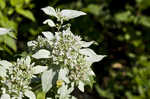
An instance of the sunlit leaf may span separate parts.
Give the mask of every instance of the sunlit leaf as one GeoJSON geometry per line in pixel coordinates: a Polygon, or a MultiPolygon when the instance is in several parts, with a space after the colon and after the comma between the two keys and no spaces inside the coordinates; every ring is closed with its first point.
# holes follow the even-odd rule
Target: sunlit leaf
{"type": "Polygon", "coordinates": [[[85,15],[87,14],[81,11],[71,10],[62,10],[61,12],[61,16],[65,18],[65,20],[67,20],[78,17],[84,15],[85,15]]]}
{"type": "Polygon", "coordinates": [[[41,9],[45,12],[44,13],[48,15],[57,17],[57,14],[54,8],[49,6],[41,9]]]}
{"type": "Polygon", "coordinates": [[[35,21],[34,15],[33,15],[31,11],[22,9],[20,8],[18,8],[16,9],[17,13],[18,13],[29,19],[33,21],[35,21]]]}

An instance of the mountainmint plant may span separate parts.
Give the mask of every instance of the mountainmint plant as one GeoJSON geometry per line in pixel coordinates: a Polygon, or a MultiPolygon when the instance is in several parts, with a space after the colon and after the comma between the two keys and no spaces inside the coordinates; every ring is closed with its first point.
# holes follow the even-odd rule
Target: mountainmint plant
{"type": "MultiPolygon", "coordinates": [[[[42,8],[43,12],[48,15],[57,19],[56,23],[52,19],[48,19],[43,22],[43,24],[48,24],[51,28],[55,28],[56,31],[53,33],[49,31],[42,32],[43,36],[38,36],[37,40],[29,41],[27,44],[30,50],[31,58],[28,55],[24,58],[18,59],[17,62],[9,62],[5,60],[0,60],[0,91],[1,99],[21,99],[25,97],[32,99],[36,99],[36,96],[32,90],[32,87],[30,86],[32,78],[41,78],[42,91],[46,94],[47,98],[45,99],[77,99],[72,94],[72,93],[76,87],[82,92],[84,92],[84,86],[87,85],[92,86],[94,81],[94,77],[95,75],[91,68],[92,64],[101,60],[106,56],[104,55],[97,55],[93,50],[88,47],[94,43],[94,41],[87,42],[82,40],[81,36],[75,35],[71,32],[71,27],[70,23],[64,24],[64,22],[69,20],[87,14],[80,11],[63,9],[65,10],[55,9],[49,6],[48,7],[42,8]],[[34,63],[31,63],[31,59],[34,60],[34,63]]],[[[0,28],[0,34],[6,34],[9,29],[7,30],[0,28]]],[[[34,84],[34,79],[33,82],[34,84]]]]}
{"type": "Polygon", "coordinates": [[[51,96],[52,99],[58,99],[56,98],[63,99],[67,99],[76,98],[70,95],[73,91],[75,87],[78,87],[80,91],[84,92],[84,86],[87,85],[92,85],[93,81],[92,80],[95,75],[91,68],[92,63],[97,62],[103,59],[104,55],[97,55],[92,49],[88,48],[90,45],[94,43],[94,41],[88,42],[83,41],[81,37],[73,34],[70,28],[70,24],[63,24],[64,22],[77,17],[84,15],[86,15],[86,13],[80,11],[72,10],[64,10],[56,9],[56,11],[53,7],[47,6],[49,7],[42,8],[45,14],[55,17],[57,20],[56,24],[52,19],[48,19],[43,22],[44,24],[48,24],[51,28],[56,28],[57,32],[53,33],[49,31],[43,32],[42,33],[44,37],[40,36],[39,36],[37,40],[31,41],[28,42],[28,47],[32,49],[33,56],[32,54],[33,58],[41,60],[41,65],[46,65],[49,69],[43,73],[41,77],[42,81],[42,88],[45,93],[53,91],[53,89],[58,89],[55,91],[57,91],[55,96],[51,96]]]}

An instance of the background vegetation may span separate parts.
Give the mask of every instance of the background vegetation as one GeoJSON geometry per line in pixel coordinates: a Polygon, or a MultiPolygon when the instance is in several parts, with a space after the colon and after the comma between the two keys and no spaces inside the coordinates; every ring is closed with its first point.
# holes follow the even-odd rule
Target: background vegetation
{"type": "Polygon", "coordinates": [[[94,40],[98,43],[91,47],[93,49],[99,54],[107,55],[108,56],[98,63],[93,64],[93,69],[96,74],[96,83],[93,90],[87,89],[85,93],[79,93],[83,96],[90,96],[94,99],[150,99],[150,43],[150,12],[149,14],[150,6],[150,0],[87,0],[26,0],[0,0],[0,27],[10,28],[13,30],[10,35],[0,36],[0,59],[6,59],[12,61],[19,57],[26,55],[27,51],[26,44],[27,41],[35,39],[38,34],[41,34],[41,31],[48,30],[48,26],[43,25],[42,23],[47,17],[40,9],[49,5],[54,7],[61,8],[80,10],[86,12],[87,16],[80,17],[71,21],[72,25],[72,29],[73,33],[77,34],[82,36],[84,40],[89,41],[94,40]]]}

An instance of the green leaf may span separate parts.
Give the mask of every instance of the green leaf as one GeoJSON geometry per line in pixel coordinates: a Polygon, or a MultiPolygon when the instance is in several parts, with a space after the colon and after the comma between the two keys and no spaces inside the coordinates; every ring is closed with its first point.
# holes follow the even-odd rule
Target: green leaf
{"type": "Polygon", "coordinates": [[[41,78],[42,80],[42,86],[43,92],[47,93],[52,87],[52,82],[56,73],[55,71],[54,73],[52,69],[51,69],[47,71],[44,71],[41,78]]]}
{"type": "Polygon", "coordinates": [[[6,45],[7,45],[15,51],[17,50],[16,41],[12,38],[8,36],[5,36],[5,40],[4,41],[6,45]]]}
{"type": "Polygon", "coordinates": [[[150,17],[146,16],[141,16],[139,22],[143,25],[149,27],[150,27],[150,17]]]}
{"type": "Polygon", "coordinates": [[[7,6],[6,5],[5,0],[0,0],[0,8],[3,9],[7,6]]]}
{"type": "Polygon", "coordinates": [[[99,95],[99,96],[104,97],[110,99],[114,99],[114,96],[110,91],[101,89],[97,83],[95,87],[99,95]]]}
{"type": "Polygon", "coordinates": [[[97,16],[100,15],[100,10],[103,8],[99,5],[93,4],[89,4],[87,8],[84,10],[86,10],[92,14],[97,16]]]}
{"type": "Polygon", "coordinates": [[[37,99],[45,99],[45,93],[43,92],[38,92],[37,97],[37,99]]]}
{"type": "Polygon", "coordinates": [[[131,15],[133,14],[129,11],[124,11],[126,12],[122,12],[115,14],[115,19],[119,21],[126,22],[130,22],[134,20],[134,16],[131,15]]]}
{"type": "Polygon", "coordinates": [[[23,8],[16,8],[17,13],[19,13],[19,14],[24,16],[25,17],[33,21],[34,23],[35,19],[34,16],[31,11],[22,9],[23,8]]]}
{"type": "Polygon", "coordinates": [[[24,3],[24,0],[10,0],[10,4],[15,7],[22,7],[24,3]]]}

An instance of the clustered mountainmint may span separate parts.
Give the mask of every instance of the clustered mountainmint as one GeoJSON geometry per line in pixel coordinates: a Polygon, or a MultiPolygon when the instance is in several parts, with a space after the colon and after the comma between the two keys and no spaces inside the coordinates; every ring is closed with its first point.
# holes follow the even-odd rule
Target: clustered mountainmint
{"type": "Polygon", "coordinates": [[[42,72],[41,77],[42,86],[42,90],[45,94],[49,92],[49,93],[53,93],[53,89],[55,89],[55,96],[54,94],[50,95],[48,95],[47,99],[76,99],[76,97],[72,96],[71,92],[72,93],[76,87],[81,91],[84,92],[84,86],[86,85],[90,85],[90,87],[93,83],[93,79],[95,75],[91,68],[91,65],[95,62],[97,62],[103,59],[104,55],[97,55],[93,50],[89,48],[87,48],[95,42],[93,41],[89,42],[83,41],[81,37],[77,35],[74,35],[71,31],[70,24],[64,24],[64,21],[67,21],[74,18],[84,15],[86,15],[86,13],[80,11],[63,9],[65,10],[56,9],[56,11],[53,7],[47,6],[49,7],[42,8],[45,14],[57,18],[56,24],[53,20],[49,19],[48,19],[43,22],[43,24],[47,24],[52,28],[56,28],[57,31],[53,33],[49,31],[42,32],[43,36],[38,36],[37,40],[29,41],[27,44],[29,48],[31,51],[31,57],[36,61],[38,61],[39,66],[34,66],[34,63],[30,64],[31,60],[29,56],[25,58],[18,59],[16,63],[12,63],[5,61],[0,61],[0,70],[2,70],[6,72],[4,73],[0,73],[1,81],[1,87],[2,99],[6,99],[2,97],[8,97],[11,99],[15,98],[20,99],[21,99],[25,96],[30,98],[31,99],[35,99],[35,95],[34,94],[31,90],[32,89],[29,85],[31,81],[32,78],[37,76],[34,74],[38,74],[42,72]],[[15,80],[16,81],[18,82],[14,84],[15,80]],[[5,65],[4,62],[8,62],[5,65]]]}

